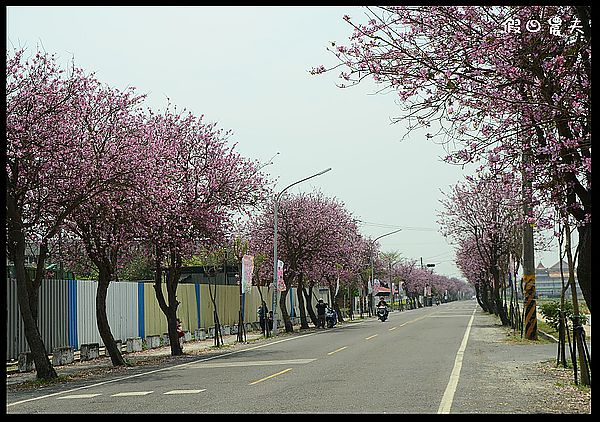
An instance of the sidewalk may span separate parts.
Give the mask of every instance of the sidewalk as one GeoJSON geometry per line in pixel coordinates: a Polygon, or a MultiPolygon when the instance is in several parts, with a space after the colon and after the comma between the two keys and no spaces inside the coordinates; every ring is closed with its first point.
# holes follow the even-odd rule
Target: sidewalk
{"type": "MultiPolygon", "coordinates": [[[[184,355],[176,357],[171,357],[171,350],[170,346],[165,346],[129,353],[123,352],[123,358],[135,366],[151,364],[158,364],[162,363],[166,360],[172,360],[184,358],[187,356],[194,356],[208,351],[215,350],[214,343],[214,338],[207,338],[203,340],[193,340],[184,343],[183,348],[184,355]]],[[[100,374],[125,370],[132,367],[115,368],[112,364],[110,357],[104,354],[103,346],[100,350],[100,357],[95,359],[81,362],[79,359],[79,353],[75,352],[76,360],[72,363],[54,367],[59,377],[83,375],[86,374],[100,374]]],[[[20,372],[16,369],[7,369],[6,380],[6,387],[36,380],[36,371],[20,372]]],[[[237,334],[223,335],[223,344],[229,346],[237,344],[237,334]]],[[[265,337],[259,332],[248,332],[246,336],[246,342],[251,342],[265,337]]]]}

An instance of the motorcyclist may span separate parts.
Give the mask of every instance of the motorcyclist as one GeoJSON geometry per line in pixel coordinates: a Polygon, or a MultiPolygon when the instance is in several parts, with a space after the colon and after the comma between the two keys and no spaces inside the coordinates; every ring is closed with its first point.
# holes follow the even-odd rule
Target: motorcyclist
{"type": "Polygon", "coordinates": [[[388,309],[387,304],[383,297],[382,297],[377,305],[377,308],[382,307],[384,308],[384,314],[387,318],[388,313],[388,309]]]}

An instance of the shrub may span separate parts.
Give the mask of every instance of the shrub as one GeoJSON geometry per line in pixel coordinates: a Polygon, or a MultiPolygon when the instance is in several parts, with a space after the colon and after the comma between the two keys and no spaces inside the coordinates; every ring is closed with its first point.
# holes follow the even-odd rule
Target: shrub
{"type": "MultiPolygon", "coordinates": [[[[556,301],[552,301],[541,305],[540,311],[543,316],[549,325],[551,325],[555,330],[559,331],[560,302],[556,301]]],[[[574,316],[573,310],[573,306],[571,302],[566,301],[564,304],[564,308],[563,311],[567,319],[573,322],[574,316]]],[[[579,321],[581,325],[585,324],[587,320],[586,315],[579,313],[579,321]]]]}

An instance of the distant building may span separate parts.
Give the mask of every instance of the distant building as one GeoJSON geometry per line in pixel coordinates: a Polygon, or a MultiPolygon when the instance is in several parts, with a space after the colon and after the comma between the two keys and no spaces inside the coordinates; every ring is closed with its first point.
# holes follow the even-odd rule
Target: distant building
{"type": "MultiPolygon", "coordinates": [[[[537,297],[556,298],[560,298],[563,281],[561,274],[560,262],[555,263],[552,267],[546,267],[540,262],[536,268],[535,277],[535,285],[537,297]]],[[[568,283],[568,265],[563,260],[562,265],[564,277],[564,283],[568,283]]],[[[576,289],[578,297],[582,297],[582,295],[576,278],[575,277],[576,289]]],[[[571,290],[567,289],[566,296],[568,301],[571,297],[571,290]]]]}

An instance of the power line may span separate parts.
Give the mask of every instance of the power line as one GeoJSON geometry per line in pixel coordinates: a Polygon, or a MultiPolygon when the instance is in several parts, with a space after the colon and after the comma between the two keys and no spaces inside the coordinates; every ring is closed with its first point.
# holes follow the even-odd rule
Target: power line
{"type": "Polygon", "coordinates": [[[393,225],[378,223],[368,222],[363,220],[357,219],[355,221],[364,225],[383,228],[399,228],[404,230],[427,231],[437,231],[437,229],[426,227],[417,227],[403,226],[393,225]]]}

